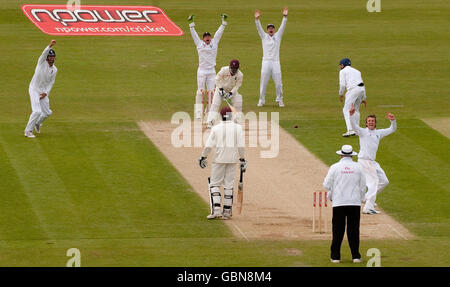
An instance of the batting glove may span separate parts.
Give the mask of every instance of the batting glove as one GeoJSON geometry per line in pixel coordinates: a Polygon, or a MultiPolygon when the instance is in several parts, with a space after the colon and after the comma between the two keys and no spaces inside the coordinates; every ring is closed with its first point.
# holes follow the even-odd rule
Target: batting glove
{"type": "Polygon", "coordinates": [[[225,93],[223,88],[220,88],[219,90],[219,94],[221,98],[225,98],[225,93]]]}
{"type": "Polygon", "coordinates": [[[194,17],[196,16],[192,14],[190,16],[189,14],[188,20],[189,25],[190,24],[194,22],[194,17]]]}
{"type": "Polygon", "coordinates": [[[240,167],[243,173],[244,171],[245,173],[247,166],[247,161],[243,158],[241,158],[240,161],[240,167]]]}
{"type": "Polygon", "coordinates": [[[225,95],[226,98],[231,99],[233,94],[231,93],[233,92],[230,92],[225,95]]]}
{"type": "Polygon", "coordinates": [[[199,164],[202,169],[206,168],[208,164],[207,159],[207,158],[202,156],[201,158],[200,156],[199,163],[199,164]]]}

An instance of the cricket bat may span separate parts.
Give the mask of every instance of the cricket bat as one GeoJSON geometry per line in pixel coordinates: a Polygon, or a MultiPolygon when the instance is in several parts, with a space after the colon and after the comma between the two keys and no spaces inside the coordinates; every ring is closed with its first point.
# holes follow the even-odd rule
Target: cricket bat
{"type": "Polygon", "coordinates": [[[236,108],[232,106],[231,99],[227,98],[225,99],[224,99],[226,103],[227,103],[231,110],[233,114],[237,114],[237,112],[236,108]]]}
{"type": "Polygon", "coordinates": [[[240,177],[238,185],[238,198],[237,213],[240,214],[241,214],[243,205],[243,193],[244,189],[243,182],[243,171],[244,170],[240,169],[240,177]]]}

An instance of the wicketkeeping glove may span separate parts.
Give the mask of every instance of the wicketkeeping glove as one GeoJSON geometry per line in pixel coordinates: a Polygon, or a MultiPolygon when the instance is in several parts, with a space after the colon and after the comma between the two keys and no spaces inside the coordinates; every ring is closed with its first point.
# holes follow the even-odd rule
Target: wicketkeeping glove
{"type": "Polygon", "coordinates": [[[207,158],[202,156],[201,158],[200,156],[199,163],[199,164],[202,169],[206,168],[208,164],[207,159],[207,158]]]}
{"type": "Polygon", "coordinates": [[[222,15],[221,13],[222,23],[222,24],[226,25],[228,16],[227,14],[223,13],[222,15]]]}
{"type": "Polygon", "coordinates": [[[243,158],[241,158],[240,161],[240,167],[243,173],[244,171],[245,173],[247,166],[247,161],[243,158]]]}
{"type": "Polygon", "coordinates": [[[190,24],[194,22],[194,19],[195,15],[191,14],[193,15],[189,15],[188,19],[188,23],[190,24]]]}

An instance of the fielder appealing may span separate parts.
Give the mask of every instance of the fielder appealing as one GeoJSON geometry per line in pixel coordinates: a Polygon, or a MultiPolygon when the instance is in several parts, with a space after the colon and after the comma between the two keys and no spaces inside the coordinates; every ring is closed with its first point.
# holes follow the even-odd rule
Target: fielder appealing
{"type": "Polygon", "coordinates": [[[367,192],[365,196],[365,205],[363,209],[363,213],[368,214],[377,214],[381,212],[375,210],[375,203],[377,194],[383,190],[388,185],[389,181],[385,173],[378,163],[375,161],[376,155],[380,140],[384,137],[387,136],[396,131],[397,127],[395,117],[393,114],[388,113],[387,118],[391,123],[390,127],[386,129],[376,129],[376,115],[369,115],[366,119],[366,128],[364,129],[360,127],[355,118],[356,111],[353,106],[349,112],[349,116],[351,117],[351,124],[353,129],[359,137],[360,145],[360,151],[358,157],[358,162],[362,167],[366,178],[367,188],[367,192]]]}
{"type": "Polygon", "coordinates": [[[240,62],[235,59],[230,61],[229,66],[222,67],[218,73],[215,79],[215,86],[216,86],[214,95],[210,111],[208,115],[207,123],[209,128],[213,126],[219,110],[222,100],[225,98],[231,99],[232,105],[236,110],[237,114],[236,120],[239,121],[240,115],[242,112],[242,95],[238,94],[238,90],[242,84],[243,78],[243,73],[239,70],[240,66],[240,62]]]}
{"type": "Polygon", "coordinates": [[[26,137],[30,138],[34,138],[33,129],[35,129],[37,133],[40,133],[40,128],[42,124],[52,113],[49,106],[49,95],[55,80],[57,72],[57,68],[54,65],[56,54],[52,47],[57,43],[53,39],[50,44],[44,50],[38,60],[34,75],[29,86],[29,93],[31,102],[32,112],[24,132],[26,137]]]}
{"type": "Polygon", "coordinates": [[[190,15],[188,19],[191,34],[197,49],[199,59],[199,63],[197,73],[197,85],[195,111],[195,119],[201,119],[204,102],[209,107],[211,103],[214,90],[214,81],[216,74],[215,70],[217,53],[219,42],[223,34],[225,27],[227,24],[226,20],[228,16],[225,14],[221,14],[222,23],[212,38],[209,32],[204,32],[202,40],[199,37],[195,29],[194,15],[190,15]],[[206,96],[206,102],[203,101],[206,96]]]}
{"type": "Polygon", "coordinates": [[[366,107],[366,96],[364,84],[361,76],[361,72],[351,66],[351,62],[349,58],[345,58],[340,60],[339,85],[339,91],[340,101],[343,102],[344,98],[344,93],[346,89],[347,91],[345,94],[345,101],[344,105],[343,110],[344,117],[347,129],[347,132],[342,135],[344,137],[354,136],[355,132],[351,126],[349,112],[353,104],[355,110],[356,120],[359,125],[360,118],[359,107],[362,102],[366,107]]]}
{"type": "Polygon", "coordinates": [[[350,145],[343,145],[340,151],[335,152],[341,156],[341,160],[331,166],[324,180],[323,187],[329,191],[327,197],[332,203],[333,208],[332,227],[331,262],[336,263],[340,263],[340,251],[345,231],[345,227],[347,224],[347,237],[351,251],[353,262],[358,263],[362,262],[359,251],[360,233],[360,208],[362,200],[364,196],[366,184],[364,175],[361,166],[351,159],[357,154],[350,145]]]}
{"type": "Polygon", "coordinates": [[[229,220],[232,216],[233,192],[234,182],[236,173],[235,170],[239,158],[241,170],[245,171],[247,164],[245,157],[245,142],[244,133],[241,125],[232,121],[232,113],[230,107],[227,106],[221,109],[222,122],[212,128],[201,157],[198,162],[201,168],[207,167],[207,156],[215,146],[214,159],[212,166],[209,188],[211,201],[211,214],[207,216],[208,220],[222,217],[229,220]],[[223,211],[221,213],[221,198],[220,187],[223,185],[224,190],[223,211]]]}
{"type": "Polygon", "coordinates": [[[259,10],[256,10],[254,14],[255,18],[255,21],[258,33],[262,41],[263,53],[260,84],[260,98],[257,106],[263,106],[265,103],[265,97],[267,85],[271,76],[274,81],[276,89],[276,101],[280,107],[284,107],[280,61],[279,56],[281,40],[286,26],[288,12],[288,8],[283,8],[283,17],[281,25],[276,33],[274,24],[267,24],[267,34],[263,29],[259,19],[261,14],[259,10]]]}

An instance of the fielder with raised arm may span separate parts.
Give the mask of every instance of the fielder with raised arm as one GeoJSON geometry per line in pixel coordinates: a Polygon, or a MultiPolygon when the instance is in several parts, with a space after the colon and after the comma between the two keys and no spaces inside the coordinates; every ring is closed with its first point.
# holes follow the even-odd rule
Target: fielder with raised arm
{"type": "Polygon", "coordinates": [[[53,39],[50,44],[44,50],[38,60],[34,75],[29,86],[29,93],[31,102],[32,112],[24,132],[26,137],[31,138],[35,138],[33,130],[40,134],[40,129],[43,123],[52,113],[49,106],[49,95],[55,81],[57,69],[54,65],[56,54],[52,47],[57,43],[53,39]]]}
{"type": "Polygon", "coordinates": [[[225,14],[221,14],[222,23],[212,38],[210,32],[205,32],[201,40],[195,29],[194,15],[190,15],[188,19],[191,34],[197,49],[199,60],[197,75],[197,89],[196,93],[195,116],[196,119],[201,119],[203,108],[203,104],[205,103],[209,109],[213,96],[216,72],[215,70],[217,53],[219,42],[222,36],[227,23],[226,21],[228,16],[225,14]]]}
{"type": "Polygon", "coordinates": [[[213,126],[219,110],[222,100],[226,100],[231,101],[232,105],[235,109],[237,113],[236,120],[239,121],[242,110],[242,95],[238,94],[238,90],[242,84],[243,78],[243,73],[239,70],[240,66],[240,62],[236,59],[230,61],[229,66],[222,67],[218,73],[215,79],[215,91],[210,111],[208,115],[207,123],[209,128],[213,126]]]}
{"type": "Polygon", "coordinates": [[[209,187],[211,202],[211,214],[206,217],[212,219],[223,217],[223,219],[230,219],[232,216],[233,192],[234,182],[236,174],[236,163],[240,162],[240,168],[245,171],[247,164],[245,157],[245,142],[244,133],[241,125],[236,123],[232,119],[233,115],[230,107],[226,106],[221,111],[222,122],[212,128],[199,162],[201,168],[207,167],[207,158],[213,148],[215,148],[213,164],[212,165],[209,187]],[[224,190],[223,211],[221,211],[221,198],[220,187],[223,186],[224,190]]]}
{"type": "Polygon", "coordinates": [[[376,115],[369,115],[366,119],[366,128],[364,129],[360,127],[355,116],[356,112],[355,108],[353,106],[349,112],[351,123],[353,129],[359,137],[360,145],[360,151],[358,157],[358,162],[362,167],[366,178],[367,192],[365,196],[365,205],[363,209],[363,213],[368,214],[377,214],[381,212],[375,210],[375,203],[377,194],[383,190],[388,185],[389,181],[384,171],[376,161],[376,155],[380,140],[384,137],[389,135],[396,131],[397,128],[395,116],[389,112],[386,117],[392,123],[388,129],[376,129],[376,115]]]}
{"type": "Polygon", "coordinates": [[[345,101],[344,105],[343,110],[344,117],[347,129],[347,132],[342,135],[344,137],[354,136],[355,132],[351,126],[349,112],[353,104],[355,109],[355,113],[356,121],[359,125],[360,120],[360,116],[359,109],[361,102],[366,106],[366,96],[364,84],[361,76],[361,72],[351,66],[351,62],[349,58],[345,58],[340,60],[339,85],[339,93],[340,101],[343,102],[344,100],[344,92],[347,91],[345,94],[345,101]]]}
{"type": "Polygon", "coordinates": [[[262,41],[263,55],[261,71],[260,88],[260,98],[257,106],[263,106],[265,103],[265,96],[268,82],[271,76],[272,77],[276,88],[276,101],[280,107],[284,107],[283,96],[281,73],[280,59],[279,57],[281,40],[286,26],[288,11],[287,7],[282,10],[283,17],[281,25],[277,32],[275,32],[275,24],[267,24],[267,34],[263,29],[260,20],[261,12],[257,9],[254,14],[257,31],[262,41]]]}

